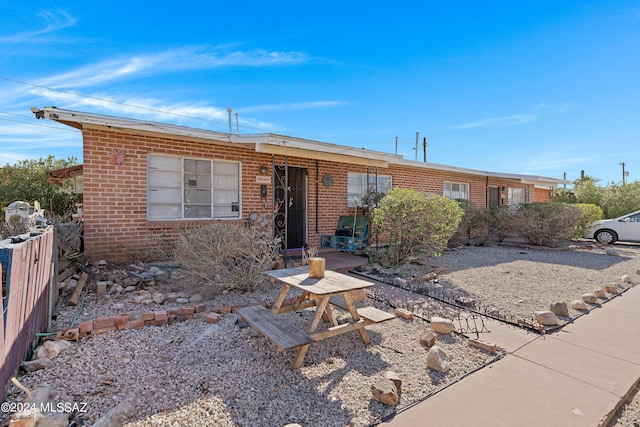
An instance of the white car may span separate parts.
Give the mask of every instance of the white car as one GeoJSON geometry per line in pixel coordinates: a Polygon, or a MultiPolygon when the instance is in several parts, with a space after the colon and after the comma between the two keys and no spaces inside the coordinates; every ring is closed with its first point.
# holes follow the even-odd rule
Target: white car
{"type": "Polygon", "coordinates": [[[584,237],[594,239],[601,243],[610,244],[619,241],[640,242],[640,210],[617,218],[598,221],[584,237]]]}

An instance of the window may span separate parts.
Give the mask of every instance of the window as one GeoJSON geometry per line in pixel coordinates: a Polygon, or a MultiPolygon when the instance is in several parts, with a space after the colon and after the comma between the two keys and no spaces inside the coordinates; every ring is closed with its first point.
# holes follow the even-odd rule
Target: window
{"type": "Polygon", "coordinates": [[[464,183],[448,182],[444,182],[443,189],[443,196],[451,199],[458,200],[469,200],[469,188],[468,184],[464,183]]]}
{"type": "Polygon", "coordinates": [[[361,206],[367,195],[366,189],[367,187],[367,178],[370,192],[388,193],[392,187],[392,176],[377,175],[377,187],[376,184],[376,174],[356,173],[348,172],[348,206],[351,207],[361,206]]]}
{"type": "Polygon", "coordinates": [[[211,160],[174,157],[148,154],[147,184],[148,192],[148,219],[152,220],[201,218],[205,219],[218,218],[238,218],[240,214],[240,164],[236,162],[227,162],[211,160]]]}
{"type": "Polygon", "coordinates": [[[516,206],[525,203],[525,197],[524,188],[510,188],[512,187],[508,188],[508,205],[511,206],[516,206]]]}

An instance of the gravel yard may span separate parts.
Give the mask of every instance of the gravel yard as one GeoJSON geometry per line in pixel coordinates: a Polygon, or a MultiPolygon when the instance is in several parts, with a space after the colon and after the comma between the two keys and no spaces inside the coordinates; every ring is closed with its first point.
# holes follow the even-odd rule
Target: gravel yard
{"type": "MultiPolygon", "coordinates": [[[[424,366],[428,349],[417,341],[428,324],[418,318],[410,321],[399,318],[368,327],[371,344],[365,347],[355,331],[312,344],[301,368],[295,371],[289,368],[294,352],[276,352],[273,344],[250,327],[240,328],[237,314],[225,314],[217,324],[206,323],[199,319],[140,329],[110,332],[79,340],[54,360],[53,367],[19,375],[20,383],[31,389],[48,385],[61,394],[58,401],[86,403],[87,412],[75,415],[76,425],[91,425],[118,404],[127,406],[126,426],[282,426],[292,422],[307,426],[364,426],[375,422],[394,410],[372,399],[371,385],[388,371],[395,371],[403,381],[398,410],[427,396],[439,388],[492,360],[495,355],[467,346],[465,338],[455,335],[439,336],[437,344],[448,353],[452,369],[445,375],[428,369],[424,366]]],[[[622,275],[634,275],[640,267],[640,246],[616,246],[617,256],[607,255],[604,248],[560,250],[548,250],[493,245],[484,247],[466,247],[449,251],[421,266],[412,264],[389,273],[406,278],[423,275],[435,266],[448,267],[435,286],[445,286],[502,309],[529,316],[536,310],[546,310],[553,301],[569,302],[606,284],[623,286],[622,275]]],[[[78,307],[62,305],[54,327],[61,328],[90,319],[124,313],[139,313],[181,306],[174,301],[147,305],[133,303],[133,293],[109,293],[99,296],[90,291],[78,307]]],[[[227,293],[204,301],[209,308],[276,300],[279,288],[267,283],[256,293],[227,293]]],[[[157,281],[150,291],[185,293],[186,298],[200,289],[187,284],[176,274],[172,280],[157,281]]],[[[312,315],[308,309],[281,315],[304,330],[312,315]]],[[[9,399],[20,400],[24,394],[11,385],[9,399]]],[[[393,310],[379,302],[371,302],[381,309],[393,310]]]]}

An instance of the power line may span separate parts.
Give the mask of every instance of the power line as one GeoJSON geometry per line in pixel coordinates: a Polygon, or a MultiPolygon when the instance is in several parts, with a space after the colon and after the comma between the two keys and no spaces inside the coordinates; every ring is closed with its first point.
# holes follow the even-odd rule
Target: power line
{"type": "Polygon", "coordinates": [[[79,131],[81,130],[62,127],[53,126],[36,123],[23,122],[23,121],[8,119],[4,118],[0,118],[0,120],[5,121],[23,124],[35,126],[45,127],[59,130],[63,130],[73,132],[81,132],[79,131]]]}

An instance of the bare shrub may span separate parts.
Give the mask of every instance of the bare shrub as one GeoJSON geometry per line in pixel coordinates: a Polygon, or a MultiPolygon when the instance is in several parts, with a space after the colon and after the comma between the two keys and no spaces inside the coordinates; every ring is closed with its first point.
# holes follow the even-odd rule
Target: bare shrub
{"type": "Polygon", "coordinates": [[[205,280],[211,283],[230,289],[234,289],[242,291],[253,291],[264,279],[263,272],[271,269],[279,256],[278,251],[281,239],[270,236],[256,228],[243,226],[233,223],[219,221],[203,226],[177,230],[177,238],[174,256],[175,260],[181,263],[185,273],[205,280]],[[219,283],[221,279],[225,280],[224,284],[219,283]]]}
{"type": "Polygon", "coordinates": [[[556,242],[571,239],[575,233],[576,227],[579,222],[581,213],[580,209],[574,205],[570,205],[559,203],[531,203],[522,205],[511,215],[513,228],[520,234],[526,238],[527,242],[534,245],[547,246],[551,246],[556,242]]]}
{"type": "Polygon", "coordinates": [[[27,233],[30,227],[30,220],[27,218],[22,218],[17,215],[12,215],[7,222],[0,221],[0,240],[3,240],[9,237],[16,236],[27,233]]]}

